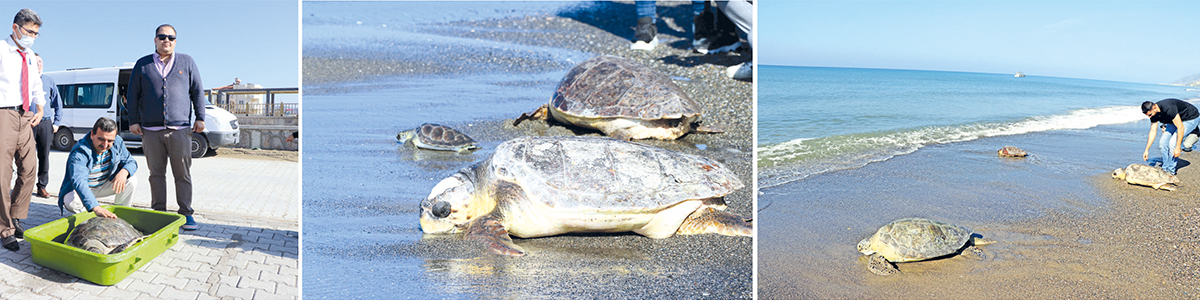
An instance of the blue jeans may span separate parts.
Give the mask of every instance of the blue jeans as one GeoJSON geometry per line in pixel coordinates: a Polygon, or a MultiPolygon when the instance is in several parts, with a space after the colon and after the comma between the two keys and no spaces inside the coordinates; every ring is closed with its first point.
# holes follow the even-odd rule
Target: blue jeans
{"type": "Polygon", "coordinates": [[[1183,134],[1185,136],[1200,125],[1200,118],[1181,122],[1185,130],[1179,130],[1173,124],[1169,123],[1164,124],[1165,131],[1159,141],[1160,150],[1163,160],[1163,170],[1176,175],[1176,165],[1179,158],[1173,157],[1172,152],[1176,145],[1178,135],[1183,134]]]}

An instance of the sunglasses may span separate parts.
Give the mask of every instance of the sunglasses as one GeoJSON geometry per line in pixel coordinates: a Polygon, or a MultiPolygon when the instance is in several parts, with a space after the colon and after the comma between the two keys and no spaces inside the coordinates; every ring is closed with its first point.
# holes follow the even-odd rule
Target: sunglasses
{"type": "Polygon", "coordinates": [[[158,40],[167,40],[174,41],[176,40],[176,36],[175,35],[157,34],[156,36],[158,40]]]}

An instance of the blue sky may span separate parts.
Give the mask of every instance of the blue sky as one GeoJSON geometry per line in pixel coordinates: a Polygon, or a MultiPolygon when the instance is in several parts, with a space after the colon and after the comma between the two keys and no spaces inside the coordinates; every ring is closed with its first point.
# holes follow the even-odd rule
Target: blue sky
{"type": "Polygon", "coordinates": [[[236,76],[246,83],[260,84],[266,87],[299,87],[299,4],[295,0],[254,1],[46,1],[0,2],[0,16],[8,21],[22,8],[29,8],[38,13],[43,22],[39,37],[32,48],[44,58],[46,72],[85,67],[109,67],[131,62],[154,51],[154,30],[159,24],[170,23],[177,29],[178,41],[176,52],[190,55],[197,61],[205,89],[231,84],[236,76]]]}
{"type": "Polygon", "coordinates": [[[1150,83],[1166,83],[1200,72],[1200,16],[1200,1],[1182,1],[762,1],[758,10],[759,40],[758,59],[761,64],[780,65],[935,70],[993,73],[1014,73],[1018,71],[1033,75],[1150,83]]]}

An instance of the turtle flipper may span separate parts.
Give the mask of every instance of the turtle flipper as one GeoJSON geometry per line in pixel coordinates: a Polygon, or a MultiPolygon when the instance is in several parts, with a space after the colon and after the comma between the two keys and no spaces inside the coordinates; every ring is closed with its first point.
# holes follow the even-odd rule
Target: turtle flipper
{"type": "Polygon", "coordinates": [[[543,105],[534,111],[529,113],[523,113],[521,116],[514,120],[513,125],[514,127],[518,125],[525,120],[531,119],[538,120],[546,120],[549,115],[549,105],[543,105]]]}
{"type": "Polygon", "coordinates": [[[465,238],[482,242],[489,251],[496,254],[510,256],[523,256],[527,253],[519,246],[514,244],[507,231],[501,223],[499,219],[494,216],[490,215],[472,221],[465,233],[465,238]]]}
{"type": "Polygon", "coordinates": [[[730,236],[753,236],[753,229],[752,224],[748,220],[737,215],[717,210],[714,207],[704,206],[689,215],[680,226],[676,233],[687,235],[696,234],[713,233],[730,236]]]}
{"type": "Polygon", "coordinates": [[[869,257],[867,266],[870,271],[878,275],[886,276],[896,274],[900,274],[901,272],[894,264],[887,260],[881,255],[874,254],[869,257]]]}
{"type": "Polygon", "coordinates": [[[1173,191],[1177,188],[1175,188],[1176,185],[1172,183],[1159,183],[1152,186],[1156,189],[1159,189],[1169,191],[1173,191]]]}
{"type": "Polygon", "coordinates": [[[98,240],[93,239],[91,240],[87,240],[81,248],[86,250],[92,252],[100,254],[111,254],[112,248],[109,247],[102,242],[98,240]]]}
{"type": "Polygon", "coordinates": [[[143,240],[146,237],[140,237],[138,238],[133,240],[127,243],[119,245],[112,250],[109,254],[116,254],[122,252],[128,248],[128,247],[132,247],[135,244],[143,240]]]}

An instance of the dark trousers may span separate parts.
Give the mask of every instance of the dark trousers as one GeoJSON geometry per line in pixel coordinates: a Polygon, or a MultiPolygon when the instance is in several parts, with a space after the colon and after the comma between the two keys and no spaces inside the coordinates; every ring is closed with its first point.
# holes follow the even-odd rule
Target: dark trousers
{"type": "Polygon", "coordinates": [[[33,128],[34,139],[36,144],[35,148],[38,162],[37,179],[36,185],[38,189],[43,189],[47,186],[49,179],[49,171],[50,167],[49,160],[50,149],[53,144],[53,129],[52,118],[44,118],[38,125],[33,128]]]}
{"type": "Polygon", "coordinates": [[[190,174],[191,156],[191,127],[178,130],[166,129],[158,131],[143,130],[143,152],[146,159],[149,171],[149,181],[151,189],[152,209],[160,211],[165,211],[167,207],[166,198],[166,169],[169,162],[174,180],[176,195],[176,201],[179,206],[178,213],[184,215],[192,215],[194,211],[192,207],[192,182],[190,174]]]}

